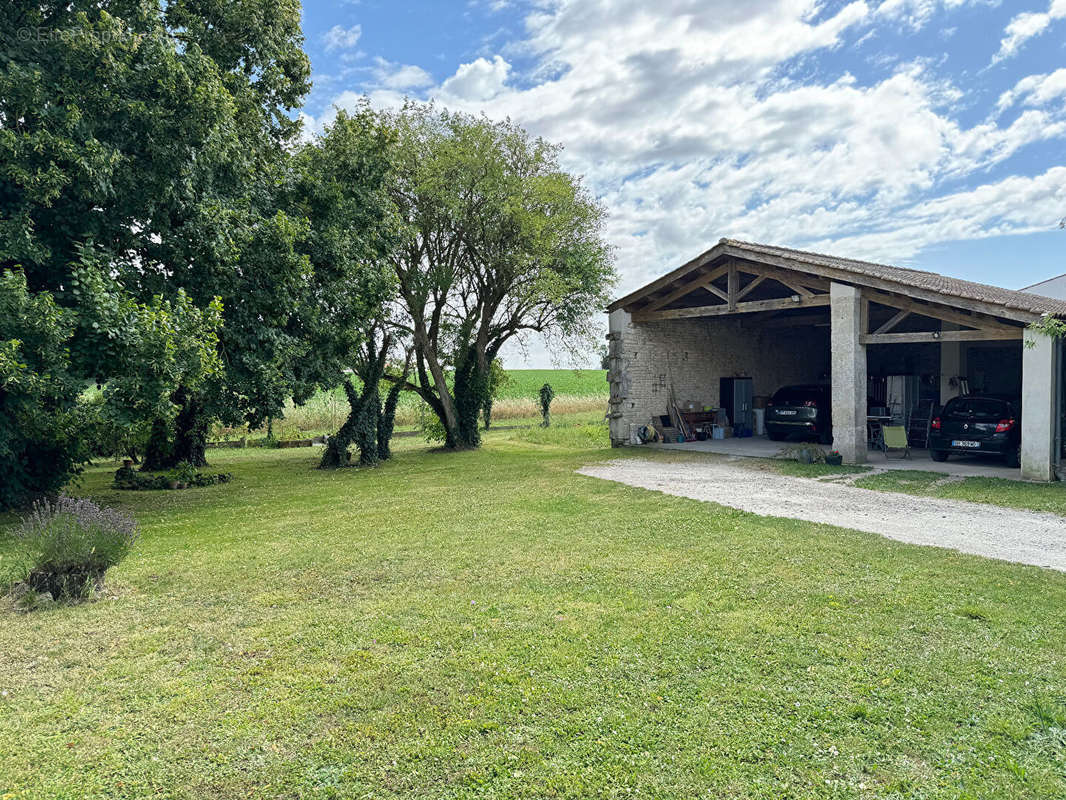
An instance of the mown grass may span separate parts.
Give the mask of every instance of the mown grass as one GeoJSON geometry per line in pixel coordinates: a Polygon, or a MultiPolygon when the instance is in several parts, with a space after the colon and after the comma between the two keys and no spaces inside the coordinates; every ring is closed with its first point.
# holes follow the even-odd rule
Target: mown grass
{"type": "Polygon", "coordinates": [[[894,470],[856,479],[854,485],[864,488],[899,492],[916,495],[959,500],[1053,513],[1066,516],[1066,483],[1040,484],[996,478],[971,477],[960,480],[946,480],[944,473],[916,470],[894,470]]]}
{"type": "Polygon", "coordinates": [[[820,525],[766,518],[575,475],[576,466],[625,454],[607,449],[602,425],[578,425],[490,434],[479,452],[429,451],[416,440],[400,441],[397,459],[375,470],[315,471],[316,450],[226,451],[211,456],[237,479],[227,486],[159,493],[110,492],[106,468],[89,471],[83,490],[138,515],[144,534],[138,548],[112,575],[112,593],[94,603],[21,617],[4,610],[0,635],[0,798],[658,797],[817,798],[1059,798],[1066,795],[1066,576],[820,525]]]}

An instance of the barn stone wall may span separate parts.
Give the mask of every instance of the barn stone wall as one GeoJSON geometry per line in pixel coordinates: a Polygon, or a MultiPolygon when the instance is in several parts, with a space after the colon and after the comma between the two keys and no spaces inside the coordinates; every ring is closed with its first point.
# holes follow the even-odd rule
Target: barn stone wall
{"type": "Polygon", "coordinates": [[[609,350],[610,430],[613,445],[628,444],[631,424],[644,425],[666,413],[671,384],[679,405],[689,401],[718,407],[720,377],[744,376],[753,378],[755,395],[770,395],[783,385],[817,382],[830,372],[829,327],[768,328],[749,317],[715,317],[634,324],[628,312],[616,311],[610,314],[609,350]]]}

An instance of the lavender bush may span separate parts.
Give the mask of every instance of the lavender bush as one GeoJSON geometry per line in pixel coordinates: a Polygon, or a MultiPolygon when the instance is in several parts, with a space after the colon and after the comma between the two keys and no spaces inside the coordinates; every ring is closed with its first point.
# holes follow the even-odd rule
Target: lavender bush
{"type": "Polygon", "coordinates": [[[62,496],[53,502],[38,502],[15,530],[15,535],[24,541],[26,562],[21,581],[37,594],[50,593],[55,600],[82,598],[101,585],[106,571],[125,557],[138,537],[137,526],[133,518],[115,510],[103,508],[88,500],[62,496]]]}

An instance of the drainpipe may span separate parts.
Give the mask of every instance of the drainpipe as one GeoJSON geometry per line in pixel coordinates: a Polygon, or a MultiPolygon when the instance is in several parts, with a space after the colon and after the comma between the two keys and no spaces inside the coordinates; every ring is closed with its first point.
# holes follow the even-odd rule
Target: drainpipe
{"type": "Polygon", "coordinates": [[[1057,378],[1055,395],[1057,412],[1055,416],[1054,440],[1055,466],[1055,471],[1059,480],[1066,480],[1066,466],[1063,459],[1063,418],[1066,413],[1066,341],[1059,339],[1055,351],[1054,367],[1057,378]]]}

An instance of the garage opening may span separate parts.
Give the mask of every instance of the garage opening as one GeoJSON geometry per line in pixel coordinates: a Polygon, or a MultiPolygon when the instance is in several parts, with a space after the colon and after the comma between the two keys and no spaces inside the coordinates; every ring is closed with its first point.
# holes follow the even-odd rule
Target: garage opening
{"type": "MultiPolygon", "coordinates": [[[[1019,408],[1024,394],[1033,412],[1030,461],[1061,468],[1063,418],[1061,345],[1056,345],[1054,368],[1048,346],[1029,351],[1023,345],[1027,322],[1038,318],[1045,301],[1066,315],[1066,303],[897,268],[724,240],[716,249],[611,305],[610,345],[611,433],[614,444],[636,443],[649,431],[675,445],[740,450],[767,455],[766,409],[776,393],[790,386],[808,392],[789,438],[829,441],[863,460],[885,426],[902,427],[914,452],[926,451],[939,413],[951,399],[965,394],[1004,398],[1019,408]],[[837,305],[837,287],[844,285],[849,304],[837,305]],[[830,406],[831,418],[810,409],[830,406]]],[[[951,460],[974,460],[975,436],[944,443],[934,438],[936,445],[955,448],[951,460]]]]}

